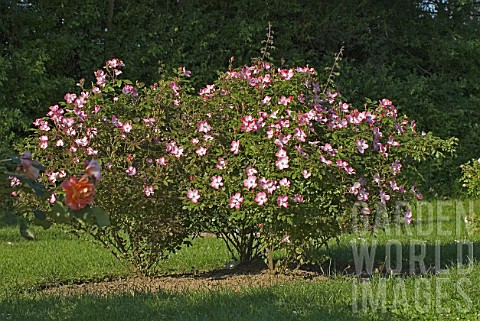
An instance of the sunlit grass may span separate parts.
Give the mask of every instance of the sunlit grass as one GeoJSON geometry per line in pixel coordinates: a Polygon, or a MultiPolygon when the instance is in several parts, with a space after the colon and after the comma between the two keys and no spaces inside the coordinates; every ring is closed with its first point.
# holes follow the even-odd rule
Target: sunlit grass
{"type": "MultiPolygon", "coordinates": [[[[0,285],[0,320],[293,320],[480,320],[480,288],[479,241],[480,233],[471,223],[465,224],[464,215],[472,216],[480,208],[476,202],[468,210],[468,203],[462,203],[467,210],[457,216],[459,209],[455,203],[434,203],[432,211],[421,217],[417,214],[415,224],[378,231],[374,234],[358,231],[354,234],[342,235],[338,243],[331,242],[328,276],[324,281],[314,282],[299,280],[291,283],[262,288],[246,288],[239,292],[226,288],[215,290],[203,288],[179,292],[134,293],[100,296],[84,294],[66,297],[51,295],[36,291],[45,284],[73,283],[125,277],[129,274],[108,252],[89,242],[78,240],[56,229],[37,232],[37,240],[33,242],[23,240],[14,228],[0,228],[0,271],[3,281],[0,285]],[[374,275],[369,277],[353,275],[355,264],[352,241],[358,246],[376,244],[374,275]],[[388,244],[401,245],[402,274],[395,276],[385,275],[385,253],[388,244]],[[425,263],[428,274],[409,275],[412,243],[416,246],[414,256],[419,254],[421,244],[425,244],[425,263]],[[469,242],[473,245],[473,263],[469,266],[464,265],[457,269],[458,245],[469,242]],[[435,250],[437,242],[440,250],[441,273],[435,274],[436,255],[435,250]]],[[[231,259],[222,242],[215,238],[194,239],[193,246],[183,249],[166,261],[159,263],[160,274],[191,274],[221,268],[231,259]]],[[[467,262],[468,246],[464,245],[462,261],[467,262]]],[[[415,272],[420,272],[417,261],[415,272]]],[[[399,262],[392,260],[394,267],[399,262]]]]}

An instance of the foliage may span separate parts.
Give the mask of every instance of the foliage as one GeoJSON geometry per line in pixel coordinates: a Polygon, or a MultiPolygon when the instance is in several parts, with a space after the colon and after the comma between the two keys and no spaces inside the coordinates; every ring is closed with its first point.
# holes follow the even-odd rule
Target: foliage
{"type": "MultiPolygon", "coordinates": [[[[64,102],[51,106],[47,116],[36,120],[36,132],[27,145],[46,168],[42,181],[47,185],[51,193],[55,193],[62,178],[77,172],[85,165],[80,160],[91,157],[97,159],[103,167],[102,182],[96,189],[95,206],[106,213],[97,210],[96,215],[109,215],[111,224],[103,224],[103,220],[98,220],[99,226],[85,224],[65,218],[65,223],[69,224],[75,232],[86,232],[107,248],[122,261],[141,273],[153,273],[157,262],[178,248],[188,234],[188,219],[182,213],[177,191],[171,187],[181,169],[176,158],[165,161],[166,152],[162,145],[164,140],[169,138],[169,132],[182,124],[182,119],[176,116],[176,110],[181,93],[171,88],[175,81],[162,81],[150,87],[137,83],[134,87],[131,82],[118,79],[123,62],[113,58],[104,68],[95,72],[97,83],[87,90],[81,82],[81,94],[67,93],[64,102]]],[[[65,181],[61,184],[65,190],[65,181]]]]}
{"type": "Polygon", "coordinates": [[[0,178],[2,182],[0,189],[0,194],[3,213],[2,221],[8,221],[13,217],[19,225],[21,235],[28,240],[35,240],[35,235],[28,225],[32,222],[46,229],[50,228],[54,223],[71,223],[79,220],[83,224],[91,224],[102,227],[110,224],[108,216],[99,209],[89,206],[93,201],[96,185],[99,181],[101,176],[98,164],[95,160],[91,160],[79,182],[75,176],[71,177],[62,184],[63,191],[57,193],[65,196],[65,203],[59,200],[56,192],[50,195],[44,185],[37,180],[45,168],[37,161],[32,160],[31,152],[23,152],[20,156],[8,155],[3,156],[0,165],[0,178]],[[43,205],[48,200],[49,206],[43,205]]]}
{"type": "MultiPolygon", "coordinates": [[[[104,168],[101,185],[97,186],[95,198],[97,225],[84,224],[71,216],[61,217],[74,231],[87,233],[141,273],[154,273],[157,261],[177,249],[189,233],[195,230],[217,233],[225,240],[233,256],[245,263],[268,250],[269,267],[273,268],[272,252],[279,246],[287,249],[287,260],[302,261],[309,246],[321,246],[344,230],[350,230],[359,217],[369,225],[374,225],[376,219],[373,210],[392,217],[400,215],[410,224],[411,211],[394,212],[397,200],[406,200],[419,195],[412,180],[413,164],[432,156],[441,157],[443,152],[452,150],[453,140],[444,141],[429,134],[417,134],[415,122],[400,116],[390,101],[385,99],[377,103],[368,101],[361,112],[346,103],[333,86],[333,67],[325,86],[320,83],[313,68],[278,69],[260,59],[255,65],[227,71],[213,84],[201,89],[198,95],[189,94],[188,78],[192,73],[181,66],[174,78],[162,80],[150,87],[118,78],[124,62],[112,58],[104,68],[95,72],[96,81],[89,90],[80,82],[81,94],[66,93],[64,102],[51,106],[47,116],[36,120],[36,132],[26,145],[47,168],[41,180],[50,190],[51,198],[56,198],[60,179],[81,171],[85,165],[79,160],[90,157],[98,159],[104,168]],[[102,223],[100,207],[110,216],[111,225],[102,223]]],[[[67,192],[66,203],[75,211],[94,201],[86,181],[69,178],[60,185],[67,192]],[[70,190],[86,191],[82,199],[73,200],[68,194],[70,190]]],[[[100,174],[98,161],[92,159],[87,165],[86,173],[98,180],[100,174]]]]}
{"type": "Polygon", "coordinates": [[[480,196],[480,160],[472,160],[461,166],[463,176],[461,180],[463,184],[461,185],[467,190],[467,194],[472,197],[476,197],[480,196]]]}
{"type": "Polygon", "coordinates": [[[119,0],[104,1],[41,0],[32,2],[5,0],[0,3],[0,115],[5,121],[0,130],[0,141],[7,146],[25,134],[32,121],[43,114],[41,106],[50,105],[62,98],[63,93],[72,91],[75,82],[112,56],[121,56],[130,67],[126,77],[151,84],[165,71],[184,64],[192,71],[192,83],[197,88],[212,82],[232,55],[239,66],[250,63],[250,58],[257,55],[264,29],[270,21],[275,35],[275,47],[270,58],[281,68],[309,65],[319,68],[328,63],[332,54],[345,47],[342,74],[337,80],[338,88],[348,100],[357,105],[363,104],[365,96],[377,100],[387,97],[396,102],[400,111],[416,119],[420,127],[442,138],[459,137],[458,157],[419,168],[425,180],[418,182],[429,195],[451,195],[458,192],[459,165],[474,157],[474,151],[479,147],[478,134],[479,86],[476,80],[480,77],[478,0],[431,1],[427,4],[424,0],[361,1],[354,4],[350,1],[311,1],[293,2],[284,0],[260,1],[156,1],[148,0],[134,1],[119,0]]]}
{"type": "Polygon", "coordinates": [[[185,208],[193,211],[204,228],[220,235],[242,263],[269,249],[269,267],[273,268],[271,253],[278,247],[287,248],[287,258],[299,262],[305,258],[305,249],[310,246],[320,246],[343,231],[354,229],[353,223],[360,217],[364,224],[374,225],[378,212],[395,221],[400,218],[410,223],[412,213],[407,209],[398,209],[398,201],[421,197],[413,182],[415,163],[431,157],[442,157],[444,152],[452,151],[454,140],[444,141],[430,134],[417,133],[415,121],[399,115],[391,101],[384,99],[377,103],[368,101],[360,111],[345,102],[328,80],[328,85],[319,84],[314,68],[276,69],[269,63],[260,61],[255,65],[232,70],[221,74],[216,82],[200,90],[193,109],[187,109],[190,126],[174,146],[181,145],[185,150],[184,202],[185,208]]]}
{"type": "MultiPolygon", "coordinates": [[[[356,6],[357,21],[350,19],[347,27],[358,31],[358,37],[345,42],[346,50],[341,75],[337,80],[340,89],[349,100],[356,101],[365,97],[379,98],[386,96],[397,103],[401,112],[406,113],[417,121],[421,128],[442,138],[458,137],[458,144],[456,155],[441,162],[435,161],[418,168],[424,179],[417,183],[428,196],[453,196],[464,192],[458,183],[461,174],[459,166],[474,157],[479,145],[477,120],[479,116],[478,80],[480,68],[479,56],[472,53],[480,47],[478,10],[479,6],[477,1],[433,1],[426,7],[425,1],[384,1],[356,6]]],[[[346,37],[352,33],[346,32],[346,37]]]]}

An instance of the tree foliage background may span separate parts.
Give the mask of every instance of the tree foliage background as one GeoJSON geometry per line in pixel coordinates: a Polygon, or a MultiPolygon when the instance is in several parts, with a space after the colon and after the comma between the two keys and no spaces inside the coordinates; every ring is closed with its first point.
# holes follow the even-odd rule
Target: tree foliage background
{"type": "Polygon", "coordinates": [[[273,25],[275,49],[270,49],[272,60],[278,66],[309,65],[318,69],[332,64],[334,55],[341,47],[345,48],[340,74],[336,79],[340,92],[350,100],[362,105],[366,96],[373,99],[389,98],[399,107],[400,111],[417,120],[419,127],[443,138],[454,136],[459,138],[458,155],[428,165],[421,170],[422,184],[428,195],[456,196],[460,189],[457,182],[460,175],[459,165],[472,158],[477,158],[480,142],[480,2],[476,0],[366,0],[358,1],[296,0],[248,0],[226,1],[198,0],[83,0],[0,0],[0,149],[10,149],[13,143],[27,134],[33,120],[44,114],[48,107],[62,99],[64,92],[75,91],[75,83],[80,79],[93,80],[93,71],[101,67],[108,58],[119,57],[126,62],[126,77],[152,84],[164,73],[183,65],[193,72],[192,82],[198,88],[215,79],[218,71],[226,68],[232,55],[236,66],[249,63],[251,58],[258,56],[268,22],[273,25]]]}

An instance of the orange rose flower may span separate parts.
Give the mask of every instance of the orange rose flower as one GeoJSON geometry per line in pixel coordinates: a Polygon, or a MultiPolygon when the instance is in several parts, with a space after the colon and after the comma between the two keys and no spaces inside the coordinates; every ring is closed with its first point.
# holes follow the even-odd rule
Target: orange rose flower
{"type": "Polygon", "coordinates": [[[95,192],[95,185],[88,180],[88,177],[84,176],[79,180],[75,177],[71,177],[67,180],[62,183],[62,188],[66,193],[66,199],[65,203],[73,210],[79,210],[85,207],[89,204],[93,203],[95,192]]]}

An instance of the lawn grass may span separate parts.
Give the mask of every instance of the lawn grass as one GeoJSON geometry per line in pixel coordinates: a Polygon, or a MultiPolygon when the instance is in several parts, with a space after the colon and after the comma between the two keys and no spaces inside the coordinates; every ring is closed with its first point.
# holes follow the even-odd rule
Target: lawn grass
{"type": "Polygon", "coordinates": [[[4,227],[0,230],[0,274],[2,278],[0,285],[0,299],[14,295],[20,292],[29,291],[41,285],[53,283],[72,283],[121,277],[127,273],[108,252],[89,242],[79,240],[56,229],[46,231],[36,228],[37,241],[26,241],[19,235],[18,228],[4,227]]]}
{"type": "MultiPolygon", "coordinates": [[[[107,251],[93,243],[73,237],[59,229],[53,228],[45,231],[40,228],[35,229],[37,240],[33,242],[22,239],[16,227],[2,227],[0,231],[0,274],[2,278],[0,285],[0,299],[16,294],[20,291],[30,291],[39,287],[54,284],[70,284],[82,282],[115,279],[132,275],[107,251]]],[[[159,263],[159,274],[194,274],[224,267],[230,260],[228,252],[222,241],[216,238],[207,238],[192,240],[193,246],[184,249],[172,255],[170,259],[159,263]]]]}
{"type": "MultiPolygon", "coordinates": [[[[394,228],[372,234],[359,232],[352,235],[341,235],[339,243],[333,242],[330,247],[331,260],[325,281],[313,282],[305,280],[263,288],[247,288],[239,292],[227,288],[215,290],[199,288],[192,291],[147,293],[123,293],[101,296],[84,294],[65,297],[45,294],[34,290],[47,283],[68,283],[124,277],[128,274],[107,252],[88,242],[77,240],[55,229],[38,233],[38,241],[28,242],[21,239],[16,229],[0,228],[0,271],[2,278],[0,285],[0,320],[261,320],[480,320],[480,249],[480,232],[467,226],[462,217],[456,215],[459,211],[456,204],[434,203],[431,214],[417,218],[416,224],[400,229],[394,228]],[[358,245],[376,243],[375,268],[383,271],[387,243],[401,244],[403,273],[392,277],[378,272],[369,277],[358,277],[351,274],[356,263],[353,255],[352,240],[358,245]],[[417,254],[424,242],[426,253],[424,261],[428,269],[435,265],[435,245],[438,241],[441,257],[441,272],[422,275],[409,275],[410,245],[415,243],[417,254]],[[457,267],[457,243],[472,242],[474,251],[473,264],[457,267]]],[[[192,273],[223,267],[230,259],[222,243],[216,238],[194,239],[194,246],[184,249],[159,265],[163,273],[192,273]]],[[[476,202],[470,212],[478,211],[480,207],[476,202]]],[[[392,260],[393,266],[399,262],[392,260]]],[[[465,252],[462,258],[467,261],[465,252]]]]}
{"type": "MultiPolygon", "coordinates": [[[[456,291],[454,285],[461,276],[452,272],[447,279],[445,275],[441,282],[439,277],[427,278],[390,279],[380,278],[368,283],[360,283],[346,277],[334,277],[321,283],[312,283],[301,281],[286,285],[278,285],[267,288],[249,288],[239,293],[223,289],[213,291],[201,289],[195,291],[175,293],[169,292],[159,292],[154,294],[140,293],[132,293],[106,296],[80,295],[67,297],[33,294],[20,298],[0,301],[0,317],[4,320],[168,320],[441,320],[475,320],[479,318],[478,302],[466,303],[456,291]],[[393,297],[395,293],[393,289],[403,282],[406,293],[404,298],[399,299],[396,305],[393,297]],[[372,310],[370,301],[364,304],[363,299],[369,297],[361,293],[374,292],[373,298],[377,299],[380,292],[380,299],[372,310]],[[436,284],[442,282],[442,299],[437,303],[436,294],[436,284]],[[415,294],[416,282],[422,282],[422,292],[415,294]],[[386,282],[386,292],[378,291],[382,279],[386,282]],[[353,287],[358,292],[359,296],[352,296],[353,287]],[[386,300],[381,300],[382,293],[386,293],[386,300]],[[353,306],[357,306],[355,314],[352,310],[353,306]],[[385,309],[381,306],[385,301],[385,309]]],[[[471,287],[464,287],[465,294],[473,299],[478,298],[479,285],[472,282],[471,287]]],[[[478,265],[469,277],[474,281],[480,278],[478,265]]]]}
{"type": "Polygon", "coordinates": [[[168,260],[163,261],[158,263],[158,269],[160,274],[194,274],[221,268],[231,262],[231,257],[225,245],[220,239],[212,237],[208,237],[204,238],[192,239],[192,246],[181,250],[172,255],[168,260]]]}

